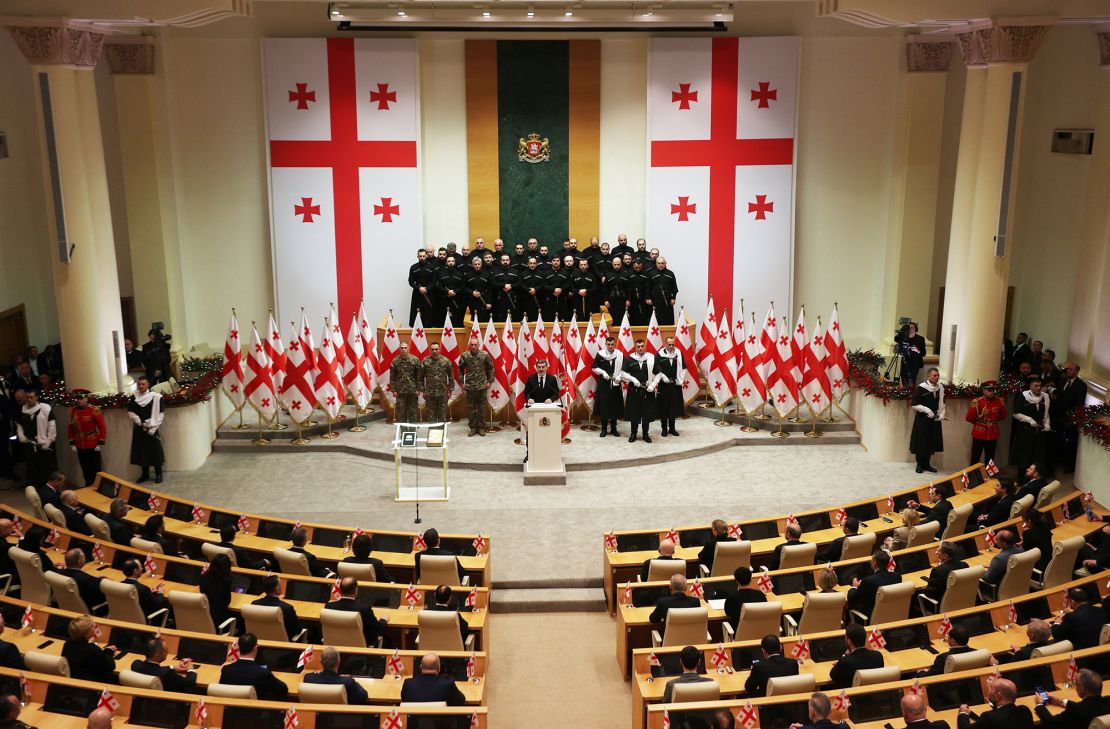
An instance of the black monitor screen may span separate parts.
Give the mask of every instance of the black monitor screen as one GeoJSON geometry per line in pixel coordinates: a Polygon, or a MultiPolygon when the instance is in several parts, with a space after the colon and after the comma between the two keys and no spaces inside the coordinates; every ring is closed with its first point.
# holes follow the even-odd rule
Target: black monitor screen
{"type": "Polygon", "coordinates": [[[303,669],[296,666],[302,653],[302,649],[291,649],[268,646],[259,646],[256,660],[261,665],[267,666],[274,672],[300,673],[303,669]]]}
{"type": "Polygon", "coordinates": [[[161,700],[140,696],[134,696],[132,702],[128,723],[165,729],[183,729],[189,724],[191,704],[186,701],[173,701],[161,700]]]}
{"type": "Polygon", "coordinates": [[[117,497],[120,489],[118,482],[102,475],[99,479],[97,490],[99,494],[105,497],[113,499],[117,497]]]}
{"type": "Polygon", "coordinates": [[[809,722],[808,701],[804,701],[775,705],[763,706],[759,707],[759,729],[787,729],[793,724],[805,724],[809,722]]]}
{"type": "Polygon", "coordinates": [[[886,651],[898,651],[913,648],[919,648],[930,645],[931,641],[927,625],[921,624],[915,624],[906,626],[889,628],[882,631],[886,644],[886,651]]]}
{"type": "Polygon", "coordinates": [[[981,611],[967,615],[953,618],[951,621],[953,626],[963,626],[968,632],[969,636],[983,635],[992,633],[995,629],[990,611],[981,611]]]}
{"type": "Polygon", "coordinates": [[[774,521],[762,522],[746,523],[742,525],[742,530],[743,538],[750,540],[772,539],[779,536],[778,524],[774,521]]]}
{"type": "Polygon", "coordinates": [[[812,658],[816,662],[834,661],[842,657],[847,648],[846,641],[842,635],[836,637],[821,639],[816,639],[809,641],[809,646],[812,658]]]}
{"type": "Polygon", "coordinates": [[[382,654],[360,654],[343,651],[340,654],[340,673],[349,675],[373,678],[383,678],[386,670],[386,656],[382,654]]]}
{"type": "Polygon", "coordinates": [[[978,540],[973,538],[969,538],[956,541],[955,543],[961,551],[963,559],[971,559],[979,554],[979,547],[978,540]]]}
{"type": "Polygon", "coordinates": [[[46,636],[57,639],[68,640],[69,636],[68,628],[71,621],[70,617],[63,615],[53,614],[49,614],[47,620],[44,632],[46,636]]]}
{"type": "Polygon", "coordinates": [[[317,713],[315,721],[316,729],[378,729],[381,720],[379,714],[361,713],[317,713]]]}
{"type": "MultiPolygon", "coordinates": [[[[664,597],[670,594],[670,588],[669,584],[634,588],[632,592],[632,604],[636,607],[643,607],[654,606],[660,598],[664,597]]],[[[623,586],[619,588],[621,596],[619,599],[623,604],[623,586]]]]}
{"type": "Polygon", "coordinates": [[[750,670],[754,662],[757,662],[763,658],[762,649],[758,646],[750,646],[746,647],[736,647],[732,648],[731,661],[735,670],[750,670]]]}
{"type": "Polygon", "coordinates": [[[136,653],[141,655],[145,654],[145,648],[148,641],[154,637],[154,633],[147,631],[143,631],[119,627],[112,627],[110,634],[110,643],[125,653],[136,653]]]}
{"type": "Polygon", "coordinates": [[[1019,624],[1024,624],[1035,618],[1048,619],[1051,615],[1051,609],[1046,597],[1039,597],[1020,602],[1015,604],[1018,614],[1018,620],[1019,624]]]}
{"type": "Polygon", "coordinates": [[[318,545],[339,548],[344,547],[347,539],[351,536],[352,532],[348,530],[332,529],[317,527],[313,529],[311,543],[318,545]]]}
{"type": "Polygon", "coordinates": [[[21,697],[21,682],[17,676],[0,676],[0,695],[9,694],[17,697],[21,697]]]}
{"type": "Polygon", "coordinates": [[[902,494],[894,494],[895,511],[899,513],[908,507],[908,503],[912,500],[917,500],[917,494],[913,491],[902,494]]]}
{"type": "Polygon", "coordinates": [[[1038,687],[1043,688],[1046,692],[1055,690],[1055,685],[1051,667],[1046,665],[1005,672],[1005,677],[1015,683],[1019,696],[1032,695],[1038,687]]]}
{"type": "Polygon", "coordinates": [[[356,601],[361,605],[369,605],[375,608],[382,608],[395,609],[399,607],[401,600],[401,591],[396,589],[386,588],[378,588],[360,585],[356,597],[356,601]]]}
{"type": "Polygon", "coordinates": [[[885,691],[869,693],[865,696],[852,702],[849,707],[849,715],[852,721],[858,723],[871,722],[901,716],[901,700],[903,696],[903,689],[894,689],[885,691]]]}
{"type": "Polygon", "coordinates": [[[878,505],[874,502],[852,506],[845,508],[847,516],[856,518],[862,522],[866,522],[879,517],[879,510],[878,505]]]}
{"type": "Polygon", "coordinates": [[[626,534],[616,535],[617,547],[617,552],[650,551],[657,551],[660,540],[658,533],[635,533],[633,534],[626,534]]]}
{"type": "Polygon", "coordinates": [[[18,605],[5,602],[0,602],[0,615],[2,615],[6,626],[19,626],[25,611],[24,607],[18,605]]]}
{"type": "Polygon", "coordinates": [[[967,472],[969,487],[973,488],[983,483],[984,483],[984,471],[980,468],[975,468],[967,472]]]}
{"type": "Polygon", "coordinates": [[[679,542],[682,547],[700,547],[710,542],[712,538],[712,529],[707,527],[679,531],[679,542]]]}
{"type": "Polygon", "coordinates": [[[97,690],[80,688],[58,683],[50,683],[47,688],[42,709],[48,712],[76,716],[84,718],[97,708],[101,692],[97,690]]]}
{"type": "MultiPolygon", "coordinates": [[[[656,655],[661,665],[650,667],[651,675],[656,678],[681,675],[684,671],[683,667],[680,660],[680,652],[670,652],[666,653],[657,653],[656,655]]],[[[699,651],[698,674],[706,674],[704,654],[699,651]]]]}
{"type": "Polygon", "coordinates": [[[185,522],[189,522],[193,521],[192,509],[192,505],[184,502],[176,501],[167,501],[165,509],[165,515],[169,518],[185,522]]]}
{"type": "Polygon", "coordinates": [[[330,594],[331,586],[329,583],[323,583],[292,580],[287,580],[285,590],[285,597],[289,600],[296,600],[308,602],[326,602],[330,594]]]}
{"type": "Polygon", "coordinates": [[[773,577],[774,591],[776,595],[795,593],[799,593],[815,589],[815,583],[812,570],[803,572],[786,574],[773,577]]]}
{"type": "Polygon", "coordinates": [[[226,660],[229,646],[227,642],[213,641],[184,637],[179,640],[177,659],[188,658],[199,664],[222,665],[226,660]]]}
{"type": "Polygon", "coordinates": [[[464,537],[441,537],[440,546],[458,556],[476,556],[477,552],[473,543],[475,539],[464,537]]]}
{"type": "Polygon", "coordinates": [[[897,572],[904,574],[931,569],[928,550],[920,550],[903,553],[894,555],[897,572]]]}
{"type": "Polygon", "coordinates": [[[167,560],[165,564],[164,579],[167,582],[194,585],[198,584],[203,567],[194,563],[182,562],[167,560]]]}
{"type": "Polygon", "coordinates": [[[260,521],[258,525],[258,536],[265,538],[281,541],[289,541],[293,529],[293,525],[286,522],[264,521],[260,521]]]}
{"type": "Polygon", "coordinates": [[[457,682],[464,682],[469,680],[467,674],[467,664],[470,658],[465,656],[445,657],[441,657],[441,674],[448,676],[457,682]]]}
{"type": "Polygon", "coordinates": [[[1083,505],[1081,496],[1078,496],[1066,502],[1067,512],[1072,520],[1083,514],[1085,510],[1085,506],[1083,505]]]}
{"type": "Polygon", "coordinates": [[[232,591],[238,593],[260,594],[261,590],[255,584],[255,579],[253,576],[236,571],[231,574],[232,591]]]}
{"type": "Polygon", "coordinates": [[[802,515],[797,517],[799,525],[803,532],[817,531],[831,528],[832,522],[829,513],[819,513],[817,514],[802,515]]]}
{"type": "Polygon", "coordinates": [[[149,509],[149,500],[150,494],[141,490],[132,488],[130,491],[127,498],[128,505],[132,507],[145,510],[149,509]]]}
{"type": "Polygon", "coordinates": [[[238,526],[238,515],[232,513],[213,510],[210,514],[208,525],[216,530],[220,530],[226,525],[238,526]]]}
{"type": "MultiPolygon", "coordinates": [[[[226,706],[223,713],[222,729],[284,729],[285,710],[277,709],[262,709],[250,707],[226,706]]],[[[320,722],[317,718],[317,727],[320,722]]]]}
{"type": "Polygon", "coordinates": [[[373,535],[372,539],[373,543],[373,549],[377,551],[395,553],[412,553],[414,550],[414,543],[412,535],[402,534],[378,533],[373,535]]]}
{"type": "Polygon", "coordinates": [[[978,679],[969,680],[968,679],[927,685],[928,706],[935,711],[942,711],[956,708],[963,704],[973,706],[985,703],[981,684],[978,679]]]}

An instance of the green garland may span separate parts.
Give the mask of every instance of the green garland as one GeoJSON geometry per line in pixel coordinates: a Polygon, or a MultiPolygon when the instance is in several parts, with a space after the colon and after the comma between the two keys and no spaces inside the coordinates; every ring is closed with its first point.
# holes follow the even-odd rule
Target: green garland
{"type": "MultiPolygon", "coordinates": [[[[197,379],[184,385],[174,392],[162,396],[162,407],[174,407],[188,405],[210,400],[213,392],[220,384],[220,371],[207,371],[197,379]]],[[[49,404],[72,407],[77,404],[78,397],[66,387],[64,382],[59,382],[56,386],[44,392],[41,399],[49,404]]],[[[125,409],[134,398],[131,394],[114,393],[107,395],[89,395],[89,403],[103,409],[125,409]]]]}
{"type": "Polygon", "coordinates": [[[1090,438],[1104,448],[1110,450],[1110,404],[1100,404],[1077,409],[1074,416],[1074,421],[1079,430],[1086,436],[1090,438]]]}
{"type": "Polygon", "coordinates": [[[184,356],[181,361],[180,366],[182,373],[201,375],[211,372],[220,372],[223,364],[223,355],[215,354],[205,357],[192,357],[184,356]]]}
{"type": "MultiPolygon", "coordinates": [[[[885,362],[885,358],[873,350],[852,350],[846,354],[849,365],[849,381],[852,387],[870,396],[881,398],[885,407],[891,400],[909,401],[913,397],[914,387],[885,380],[881,377],[879,371],[885,362]]],[[[951,400],[973,399],[981,394],[981,387],[976,384],[964,384],[946,383],[944,387],[945,398],[951,400]]],[[[996,395],[1005,396],[1020,391],[1021,385],[1020,380],[1006,373],[999,374],[996,395]]]]}

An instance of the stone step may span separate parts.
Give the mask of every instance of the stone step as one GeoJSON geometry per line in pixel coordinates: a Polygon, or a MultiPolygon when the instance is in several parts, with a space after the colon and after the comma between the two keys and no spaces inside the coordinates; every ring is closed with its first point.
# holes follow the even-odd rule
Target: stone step
{"type": "MultiPolygon", "coordinates": [[[[818,418],[816,426],[818,431],[823,433],[840,432],[854,433],[856,429],[856,424],[850,417],[837,410],[835,422],[824,422],[818,418]]],[[[721,408],[706,407],[699,403],[690,406],[687,412],[691,415],[719,420],[722,416],[721,408]]],[[[813,422],[806,409],[806,418],[798,422],[783,421],[782,426],[783,432],[799,432],[808,431],[813,428],[813,422]]],[[[765,408],[770,415],[771,419],[761,420],[751,419],[751,426],[763,431],[779,431],[779,422],[777,417],[769,408],[765,408]]],[[[747,416],[731,412],[732,405],[728,404],[724,413],[724,419],[731,423],[745,425],[749,422],[747,416]]]]}
{"type": "Polygon", "coordinates": [[[554,588],[590,588],[603,589],[603,579],[599,577],[576,577],[572,578],[543,579],[495,580],[491,590],[528,590],[554,588]]]}
{"type": "Polygon", "coordinates": [[[586,612],[605,612],[607,609],[605,597],[600,587],[578,588],[501,589],[495,587],[490,594],[490,613],[586,612]]]}

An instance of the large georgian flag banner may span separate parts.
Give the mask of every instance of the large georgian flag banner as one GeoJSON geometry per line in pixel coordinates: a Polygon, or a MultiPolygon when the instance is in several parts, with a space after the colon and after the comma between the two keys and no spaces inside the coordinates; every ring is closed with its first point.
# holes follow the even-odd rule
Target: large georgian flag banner
{"type": "Polygon", "coordinates": [[[416,43],[410,39],[315,38],[311,39],[266,39],[264,46],[275,280],[279,320],[294,319],[300,306],[309,307],[309,320],[319,321],[328,312],[328,302],[336,302],[340,322],[350,321],[364,298],[368,311],[381,312],[408,298],[407,271],[423,238],[417,141],[420,124],[416,43]]]}
{"type": "Polygon", "coordinates": [[[683,296],[695,318],[701,318],[709,296],[723,304],[742,296],[751,301],[779,300],[790,310],[792,279],[794,169],[799,58],[799,45],[797,37],[693,39],[663,38],[652,39],[649,63],[648,103],[650,132],[647,238],[665,245],[669,268],[681,272],[683,296]]]}

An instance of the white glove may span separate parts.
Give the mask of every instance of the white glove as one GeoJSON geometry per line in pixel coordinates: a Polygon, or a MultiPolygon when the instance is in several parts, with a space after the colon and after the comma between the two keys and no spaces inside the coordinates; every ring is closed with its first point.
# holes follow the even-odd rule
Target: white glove
{"type": "Polygon", "coordinates": [[[101,451],[101,445],[100,447],[99,445],[94,448],[94,451],[99,452],[101,451]]]}
{"type": "Polygon", "coordinates": [[[672,384],[672,380],[666,375],[661,373],[660,375],[662,379],[663,382],[667,384],[672,384]]]}
{"type": "Polygon", "coordinates": [[[78,451],[76,445],[70,445],[70,450],[74,452],[78,451]]]}
{"type": "Polygon", "coordinates": [[[654,393],[656,390],[656,383],[654,382],[647,386],[647,391],[650,392],[654,393]]]}

